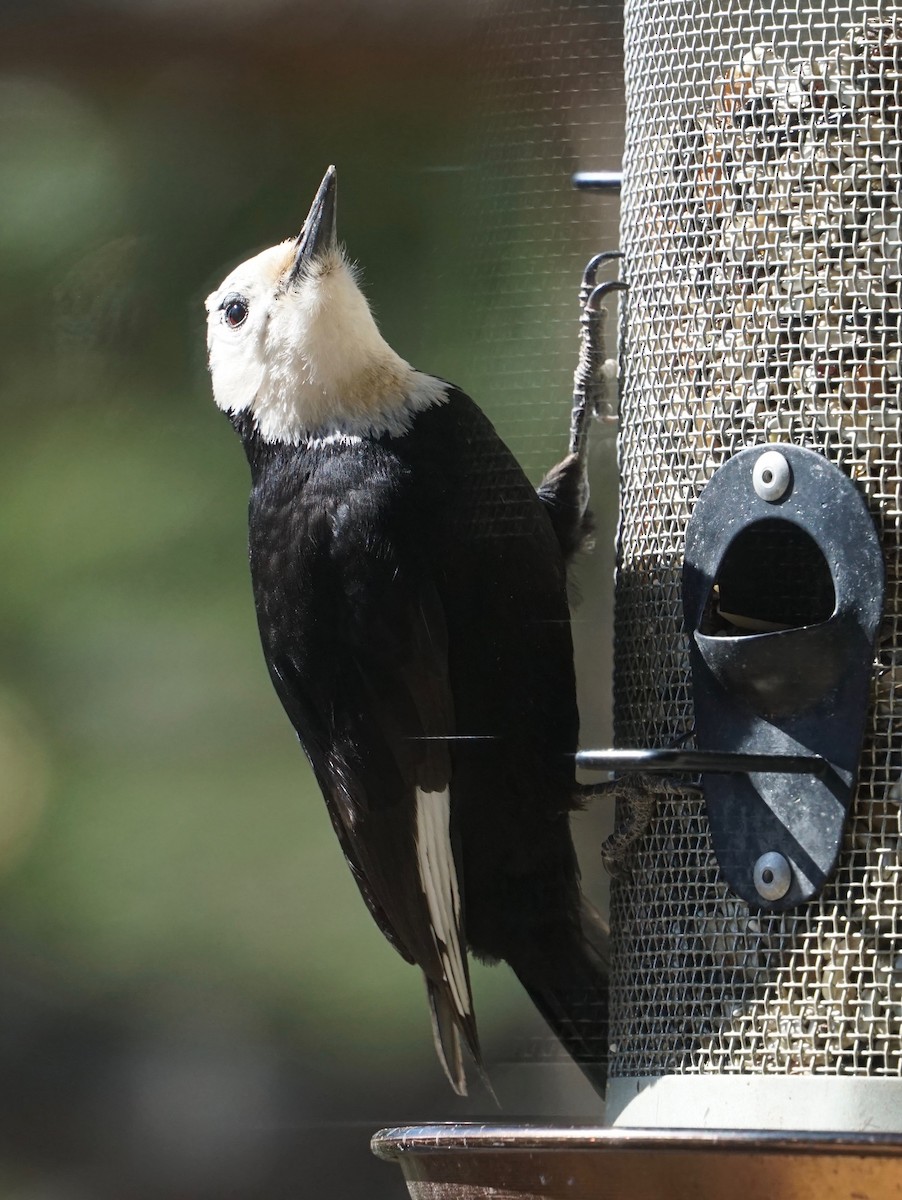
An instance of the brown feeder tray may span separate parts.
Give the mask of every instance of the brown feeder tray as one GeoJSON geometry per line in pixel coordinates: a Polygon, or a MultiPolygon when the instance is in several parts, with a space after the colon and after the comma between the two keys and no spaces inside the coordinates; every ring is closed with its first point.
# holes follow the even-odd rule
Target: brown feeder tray
{"type": "Polygon", "coordinates": [[[441,1124],[380,1130],[371,1143],[377,1157],[400,1164],[412,1200],[643,1200],[720,1200],[733,1196],[766,1200],[891,1200],[902,1197],[902,1136],[891,1134],[807,1133],[699,1130],[661,1130],[468,1124],[441,1124]]]}

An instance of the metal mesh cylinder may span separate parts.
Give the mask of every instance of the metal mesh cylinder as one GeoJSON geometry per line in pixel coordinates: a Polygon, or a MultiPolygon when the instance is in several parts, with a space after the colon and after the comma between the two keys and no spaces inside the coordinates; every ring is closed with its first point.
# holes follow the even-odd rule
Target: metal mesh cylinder
{"type": "Polygon", "coordinates": [[[630,288],[624,325],[621,460],[622,507],[617,585],[615,719],[618,746],[662,746],[692,727],[692,699],[681,603],[681,565],[686,523],[702,487],[721,463],[746,446],[782,441],[808,446],[836,463],[861,485],[884,539],[888,597],[859,784],[837,873],[818,900],[779,916],[753,912],[719,881],[701,798],[675,795],[663,801],[613,901],[618,950],[612,1023],[612,1077],[742,1074],[902,1077],[902,762],[899,540],[902,487],[900,388],[902,121],[902,5],[753,5],[741,0],[627,0],[625,48],[628,114],[621,236],[630,288]]]}

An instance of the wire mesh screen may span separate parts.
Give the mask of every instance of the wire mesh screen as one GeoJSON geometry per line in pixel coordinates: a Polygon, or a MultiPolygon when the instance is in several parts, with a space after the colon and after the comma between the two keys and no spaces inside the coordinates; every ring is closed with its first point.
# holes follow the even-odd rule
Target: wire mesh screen
{"type": "Polygon", "coordinates": [[[681,557],[687,520],[700,490],[720,464],[743,447],[781,440],[811,447],[838,464],[860,484],[882,532],[887,560],[887,606],[859,787],[837,872],[818,901],[779,916],[754,913],[719,881],[701,798],[678,794],[663,802],[613,900],[618,949],[612,1032],[614,1076],[723,1072],[902,1075],[902,899],[899,676],[900,386],[902,113],[902,7],[844,4],[754,6],[735,0],[632,0],[626,14],[627,140],[621,234],[631,288],[625,325],[621,447],[622,507],[617,594],[615,720],[619,746],[664,745],[693,726],[689,668],[681,605],[681,557]]]}
{"type": "MultiPolygon", "coordinates": [[[[467,243],[465,261],[472,261],[472,305],[458,364],[448,364],[447,374],[466,387],[488,413],[534,482],[566,452],[579,327],[578,291],[584,267],[593,253],[618,247],[618,197],[576,191],[570,183],[573,172],[619,166],[623,138],[622,9],[616,0],[476,0],[482,16],[479,44],[474,46],[475,110],[482,116],[469,141],[467,160],[469,179],[461,200],[472,207],[459,224],[467,243]]],[[[586,746],[610,744],[610,719],[612,546],[616,504],[615,427],[597,424],[589,435],[592,503],[599,529],[596,552],[580,559],[576,584],[582,599],[572,616],[582,738],[586,746]]],[[[600,804],[573,821],[582,863],[584,888],[601,908],[605,905],[607,884],[597,849],[610,830],[609,814],[600,804]]],[[[515,1063],[561,1064],[568,1056],[543,1023],[524,1012],[521,1038],[510,1052],[515,1063]]],[[[609,353],[616,354],[616,319],[607,323],[609,353]]]]}
{"type": "MultiPolygon", "coordinates": [[[[576,192],[570,182],[573,171],[619,165],[623,138],[621,5],[590,0],[492,0],[475,58],[480,65],[477,109],[484,117],[472,140],[476,185],[470,189],[476,212],[462,227],[466,238],[478,247],[472,322],[466,349],[465,373],[532,478],[539,479],[565,447],[578,331],[577,292],[583,268],[591,254],[618,246],[618,207],[616,197],[576,192]]],[[[595,446],[604,439],[603,427],[592,432],[595,446]]]]}

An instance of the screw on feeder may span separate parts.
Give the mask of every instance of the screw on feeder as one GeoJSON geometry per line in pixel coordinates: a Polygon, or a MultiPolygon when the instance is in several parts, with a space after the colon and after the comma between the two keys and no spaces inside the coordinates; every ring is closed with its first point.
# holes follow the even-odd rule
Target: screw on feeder
{"type": "Polygon", "coordinates": [[[787,894],[792,882],[792,872],[789,862],[782,854],[773,851],[762,854],[755,864],[753,874],[755,888],[762,899],[769,901],[777,901],[787,894]]]}
{"type": "Polygon", "coordinates": [[[787,492],[792,481],[792,472],[787,460],[779,451],[771,450],[765,452],[758,457],[753,467],[753,484],[756,494],[762,499],[772,503],[782,498],[787,492]]]}

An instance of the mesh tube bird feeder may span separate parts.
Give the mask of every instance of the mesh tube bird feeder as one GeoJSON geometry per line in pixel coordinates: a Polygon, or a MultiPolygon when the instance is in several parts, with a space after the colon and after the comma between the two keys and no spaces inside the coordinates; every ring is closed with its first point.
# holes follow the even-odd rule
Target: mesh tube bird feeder
{"type": "MultiPolygon", "coordinates": [[[[716,1096],[717,1123],[836,1128],[836,1104],[860,1106],[861,1127],[898,1130],[902,1124],[902,728],[898,720],[900,502],[902,498],[900,362],[902,306],[902,6],[761,6],[733,2],[645,0],[628,6],[626,46],[628,120],[621,227],[631,289],[625,326],[615,693],[617,738],[625,745],[662,745],[699,722],[699,678],[691,671],[692,629],[684,629],[683,567],[688,525],[706,486],[741,450],[792,446],[812,452],[855,484],[878,528],[887,572],[885,615],[862,706],[868,716],[858,779],[833,872],[806,901],[780,911],[736,893],[714,852],[704,798],[679,795],[662,804],[614,901],[619,966],[612,1022],[612,1106],[616,1112],[653,1080],[679,1079],[679,1101],[671,1112],[661,1085],[625,1120],[664,1123],[697,1124],[716,1096]],[[749,1099],[753,1079],[766,1082],[760,1107],[749,1099]]],[[[745,610],[745,633],[822,625],[834,604],[821,593],[852,555],[858,536],[824,556],[796,527],[771,528],[763,521],[749,550],[750,576],[719,597],[724,608],[745,610]]],[[[800,483],[794,499],[839,521],[839,488],[812,497],[800,483]]],[[[823,656],[817,651],[788,670],[790,697],[803,693],[823,656]]],[[[856,580],[865,605],[880,593],[880,577],[856,580]]],[[[715,521],[735,511],[736,498],[725,493],[712,514],[715,521]]],[[[745,813],[734,807],[726,827],[736,829],[745,813]]]]}
{"type": "Polygon", "coordinates": [[[701,773],[656,786],[652,820],[632,844],[612,891],[613,969],[606,1124],[590,1129],[424,1127],[379,1135],[377,1151],[402,1162],[413,1197],[615,1197],[706,1200],[737,1186],[802,1199],[902,1195],[902,577],[899,564],[902,478],[902,2],[750,5],[746,0],[625,0],[627,118],[620,228],[627,293],[621,309],[620,514],[615,613],[614,739],[642,772],[655,762],[701,773]]]}

